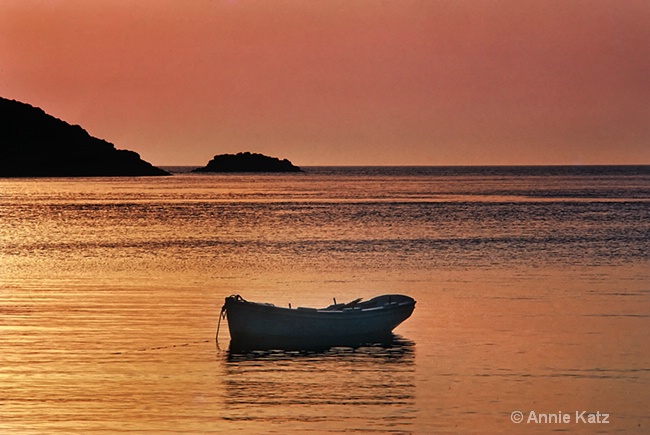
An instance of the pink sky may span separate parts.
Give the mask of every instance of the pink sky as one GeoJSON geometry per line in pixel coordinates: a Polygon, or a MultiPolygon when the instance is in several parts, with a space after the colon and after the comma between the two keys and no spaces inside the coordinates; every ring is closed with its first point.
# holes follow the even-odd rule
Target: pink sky
{"type": "Polygon", "coordinates": [[[35,105],[122,148],[135,150],[154,165],[202,165],[219,152],[256,151],[288,159],[303,165],[650,164],[650,2],[646,0],[316,0],[272,1],[168,0],[130,1],[110,0],[3,0],[0,4],[0,95],[35,105]]]}

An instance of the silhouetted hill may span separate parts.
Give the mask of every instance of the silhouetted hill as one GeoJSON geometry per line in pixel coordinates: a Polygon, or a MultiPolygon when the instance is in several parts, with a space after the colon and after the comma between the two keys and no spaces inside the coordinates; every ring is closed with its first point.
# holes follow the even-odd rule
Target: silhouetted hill
{"type": "Polygon", "coordinates": [[[81,126],[72,125],[45,113],[42,109],[23,103],[0,97],[0,177],[123,176],[169,175],[169,173],[160,169],[141,159],[137,153],[129,150],[117,150],[110,142],[90,136],[81,126]]]}
{"type": "Polygon", "coordinates": [[[300,168],[292,164],[289,160],[285,159],[281,160],[277,158],[271,157],[256,153],[244,152],[245,153],[216,155],[205,167],[197,168],[192,172],[303,172],[300,168]]]}

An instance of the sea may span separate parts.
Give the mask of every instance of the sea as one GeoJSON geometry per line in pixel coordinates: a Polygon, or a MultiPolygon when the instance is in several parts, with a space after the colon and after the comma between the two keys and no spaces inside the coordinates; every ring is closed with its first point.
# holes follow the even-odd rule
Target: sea
{"type": "Polygon", "coordinates": [[[0,432],[21,434],[90,433],[422,433],[650,433],[650,166],[568,166],[564,167],[306,167],[303,174],[194,174],[177,167],[171,177],[0,179],[0,432]],[[413,315],[395,330],[393,343],[314,350],[231,352],[227,322],[219,317],[225,297],[237,294],[250,301],[316,307],[389,293],[410,295],[418,301],[413,315]]]}

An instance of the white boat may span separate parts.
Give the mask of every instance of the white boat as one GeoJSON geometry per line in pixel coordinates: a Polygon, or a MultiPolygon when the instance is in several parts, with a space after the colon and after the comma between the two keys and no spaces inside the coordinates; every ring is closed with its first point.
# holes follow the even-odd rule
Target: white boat
{"type": "Polygon", "coordinates": [[[393,330],[413,313],[416,302],[413,298],[404,295],[390,294],[376,297],[367,301],[358,299],[348,303],[336,303],[325,308],[281,307],[266,303],[248,302],[238,295],[233,295],[226,298],[221,314],[227,317],[231,340],[230,349],[300,349],[323,348],[338,346],[354,346],[384,342],[391,339],[393,330]]]}

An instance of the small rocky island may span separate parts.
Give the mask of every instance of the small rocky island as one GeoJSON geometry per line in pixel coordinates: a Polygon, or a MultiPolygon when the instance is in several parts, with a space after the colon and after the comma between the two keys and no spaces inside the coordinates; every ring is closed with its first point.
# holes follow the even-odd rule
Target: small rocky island
{"type": "Polygon", "coordinates": [[[0,177],[53,177],[140,176],[170,175],[169,173],[146,162],[136,152],[116,149],[114,145],[104,140],[93,137],[80,126],[70,124],[45,113],[42,109],[20,102],[0,97],[0,177]]]}
{"type": "Polygon", "coordinates": [[[285,159],[281,160],[277,158],[271,157],[256,153],[245,152],[236,154],[225,154],[217,155],[204,167],[196,168],[193,172],[203,173],[204,172],[218,172],[222,173],[245,172],[304,172],[298,167],[293,165],[289,160],[285,159]]]}

